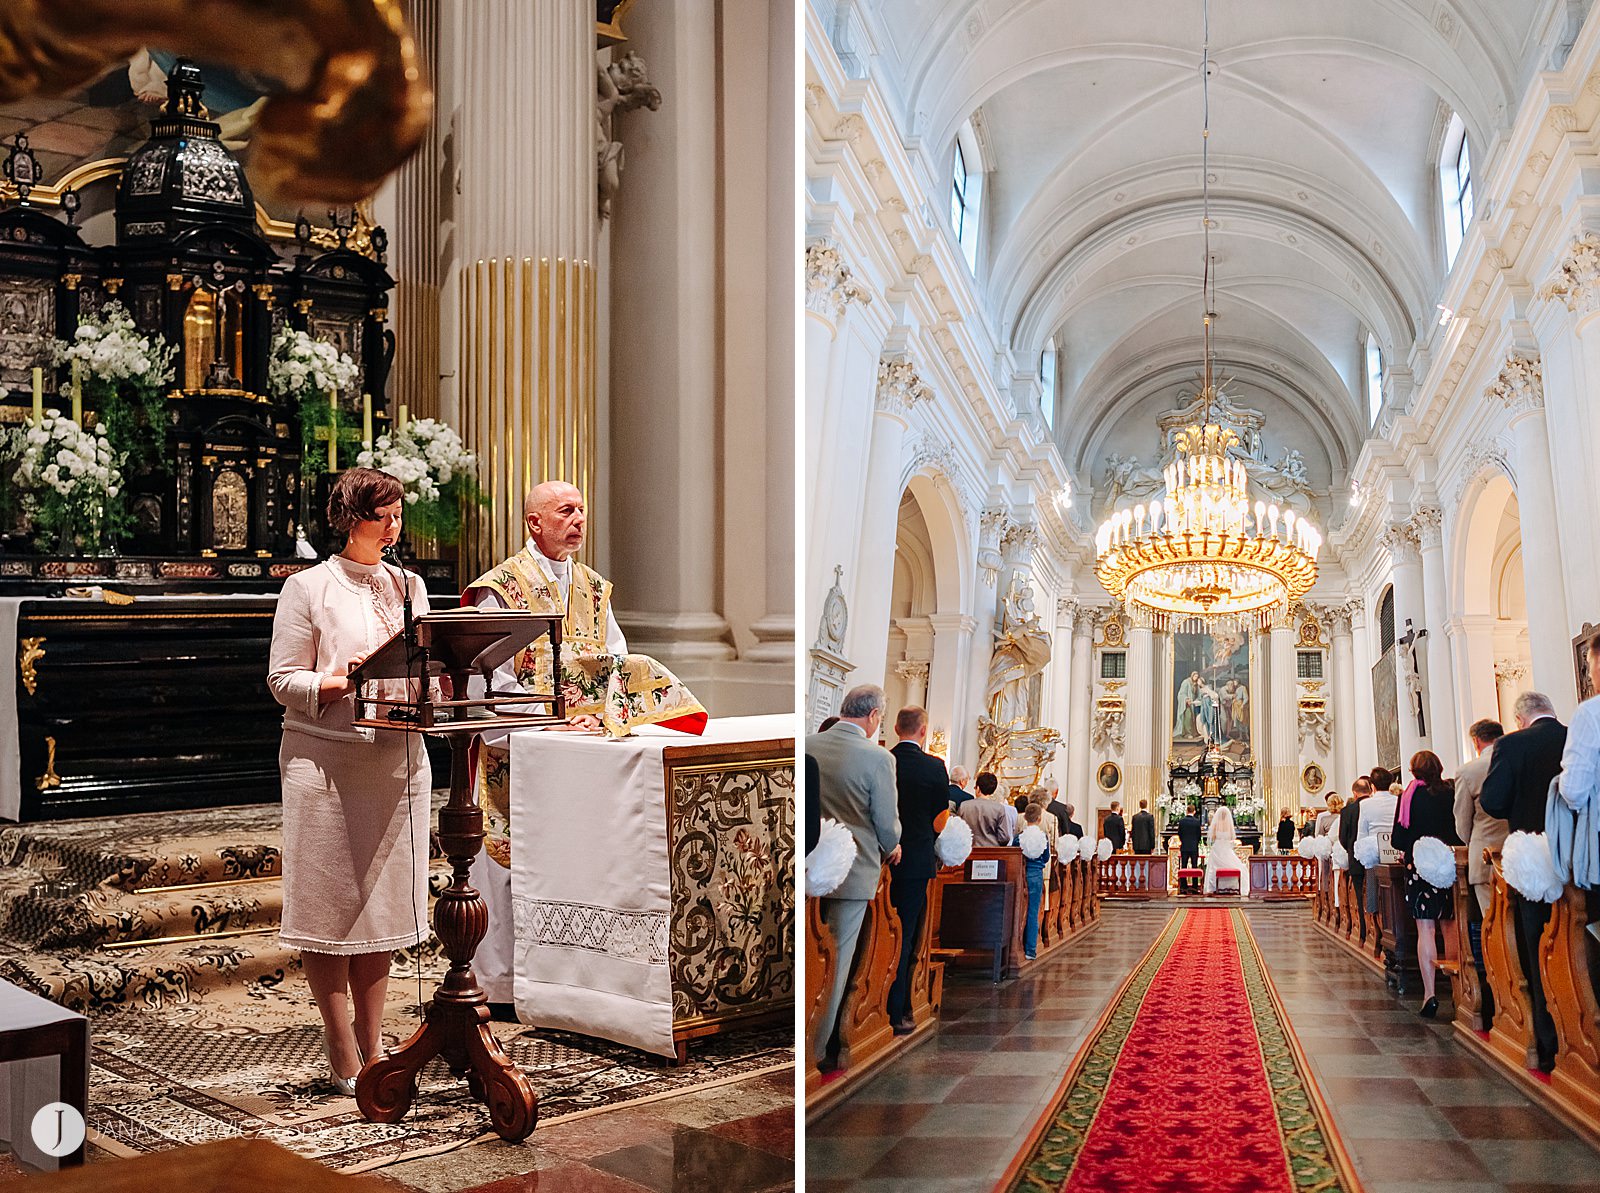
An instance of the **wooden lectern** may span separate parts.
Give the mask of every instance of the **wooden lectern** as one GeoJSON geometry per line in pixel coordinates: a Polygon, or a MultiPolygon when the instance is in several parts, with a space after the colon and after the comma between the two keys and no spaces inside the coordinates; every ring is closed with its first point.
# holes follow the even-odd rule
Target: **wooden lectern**
{"type": "Polygon", "coordinates": [[[443,1057],[454,1076],[466,1078],[472,1096],[487,1104],[493,1129],[509,1143],[525,1139],[536,1126],[538,1098],[527,1078],[504,1053],[490,1030],[488,1001],[472,970],[472,959],[489,926],[486,905],[467,879],[471,862],[483,845],[483,818],[471,782],[468,759],[472,736],[491,725],[498,729],[564,724],[566,717],[559,682],[561,615],[467,608],[407,618],[406,628],[368,657],[349,676],[357,697],[354,724],[378,730],[448,736],[451,747],[450,797],[439,813],[439,838],[452,867],[452,883],[436,902],[433,925],[451,964],[426,1010],[424,1025],[400,1047],[368,1062],[357,1077],[356,1106],[368,1121],[394,1124],[406,1115],[415,1097],[419,1071],[435,1054],[443,1057]],[[491,672],[525,647],[547,634],[553,650],[549,693],[494,693],[491,672]],[[409,680],[406,699],[388,699],[366,694],[366,685],[377,680],[409,680]],[[476,672],[485,678],[485,698],[467,699],[468,677],[476,672]],[[453,699],[433,700],[431,680],[447,675],[453,699]],[[496,708],[517,705],[515,715],[497,714],[496,708]],[[546,713],[521,711],[528,705],[546,705],[546,713]]]}

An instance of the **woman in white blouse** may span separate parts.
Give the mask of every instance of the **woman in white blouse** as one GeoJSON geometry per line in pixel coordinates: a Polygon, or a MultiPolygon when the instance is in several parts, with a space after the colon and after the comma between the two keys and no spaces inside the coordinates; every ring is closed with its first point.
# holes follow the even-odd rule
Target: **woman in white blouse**
{"type": "Polygon", "coordinates": [[[402,484],[385,473],[354,467],[338,477],[328,503],[329,524],[349,537],[342,552],[286,580],[275,612],[269,686],[285,710],[280,758],[283,810],[283,901],[280,941],[301,951],[307,981],[323,1018],[331,1078],[342,1094],[354,1093],[354,1074],[379,1052],[385,996],[392,951],[418,944],[426,935],[426,873],[431,775],[421,736],[356,728],[349,671],[402,628],[402,584],[409,584],[415,616],[429,609],[421,579],[384,562],[380,553],[400,537],[403,503],[402,484]]]}

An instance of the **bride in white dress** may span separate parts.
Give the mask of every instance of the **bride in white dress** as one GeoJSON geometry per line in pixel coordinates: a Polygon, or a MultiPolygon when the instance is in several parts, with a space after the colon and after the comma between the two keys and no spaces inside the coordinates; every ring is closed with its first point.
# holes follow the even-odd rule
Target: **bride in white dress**
{"type": "Polygon", "coordinates": [[[1218,870],[1236,870],[1239,874],[1239,894],[1248,895],[1249,869],[1243,865],[1236,850],[1237,835],[1231,811],[1226,805],[1219,805],[1214,812],[1207,834],[1209,849],[1206,861],[1203,888],[1203,895],[1213,895],[1216,890],[1216,876],[1218,870]]]}

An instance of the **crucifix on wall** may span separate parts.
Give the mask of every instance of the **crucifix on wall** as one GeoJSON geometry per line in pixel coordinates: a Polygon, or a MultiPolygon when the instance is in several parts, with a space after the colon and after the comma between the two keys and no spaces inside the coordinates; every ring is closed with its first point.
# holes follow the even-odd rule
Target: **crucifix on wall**
{"type": "Polygon", "coordinates": [[[1405,620],[1406,633],[1397,640],[1403,661],[1405,686],[1411,700],[1419,737],[1426,737],[1426,730],[1423,708],[1420,671],[1417,664],[1416,651],[1418,642],[1427,636],[1428,631],[1415,629],[1410,618],[1405,620]]]}

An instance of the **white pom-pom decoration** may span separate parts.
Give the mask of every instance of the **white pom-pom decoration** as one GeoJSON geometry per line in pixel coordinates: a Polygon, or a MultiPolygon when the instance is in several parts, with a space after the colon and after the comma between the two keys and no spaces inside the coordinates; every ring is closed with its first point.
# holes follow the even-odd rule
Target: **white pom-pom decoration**
{"type": "Polygon", "coordinates": [[[1328,860],[1331,855],[1331,840],[1327,837],[1313,837],[1302,839],[1299,845],[1301,856],[1321,860],[1328,860]]]}
{"type": "Polygon", "coordinates": [[[942,866],[961,866],[971,854],[974,841],[972,829],[961,816],[951,815],[936,839],[935,851],[942,866]]]}
{"type": "Polygon", "coordinates": [[[1413,863],[1419,878],[1436,888],[1447,889],[1453,885],[1457,872],[1454,851],[1439,839],[1432,837],[1422,837],[1413,846],[1413,863]]]}
{"type": "Polygon", "coordinates": [[[1109,839],[1103,838],[1098,843],[1096,850],[1096,854],[1102,862],[1107,860],[1112,856],[1113,850],[1113,846],[1109,839]]]}
{"type": "Polygon", "coordinates": [[[1300,857],[1307,859],[1311,859],[1316,856],[1315,843],[1315,838],[1309,837],[1301,837],[1297,844],[1297,852],[1300,857]]]}
{"type": "Polygon", "coordinates": [[[1509,835],[1502,848],[1502,868],[1506,881],[1525,898],[1539,902],[1555,902],[1562,897],[1563,884],[1555,870],[1548,843],[1544,835],[1519,831],[1509,835]]]}
{"type": "Polygon", "coordinates": [[[1329,844],[1329,851],[1328,855],[1334,868],[1343,871],[1348,869],[1350,858],[1349,854],[1340,842],[1327,837],[1329,844]]]}
{"type": "Polygon", "coordinates": [[[1058,837],[1057,844],[1058,857],[1063,864],[1071,864],[1079,857],[1079,838],[1072,834],[1064,833],[1058,837]]]}
{"type": "Polygon", "coordinates": [[[1365,867],[1372,868],[1377,866],[1380,854],[1379,848],[1375,835],[1358,838],[1352,850],[1355,860],[1365,867]]]}
{"type": "Polygon", "coordinates": [[[1032,859],[1038,858],[1048,850],[1048,839],[1042,829],[1036,825],[1029,825],[1022,830],[1019,836],[1019,844],[1025,857],[1032,859]]]}
{"type": "Polygon", "coordinates": [[[823,818],[817,846],[805,858],[806,893],[808,897],[826,897],[839,887],[847,877],[857,855],[857,845],[849,829],[833,818],[823,818]]]}

